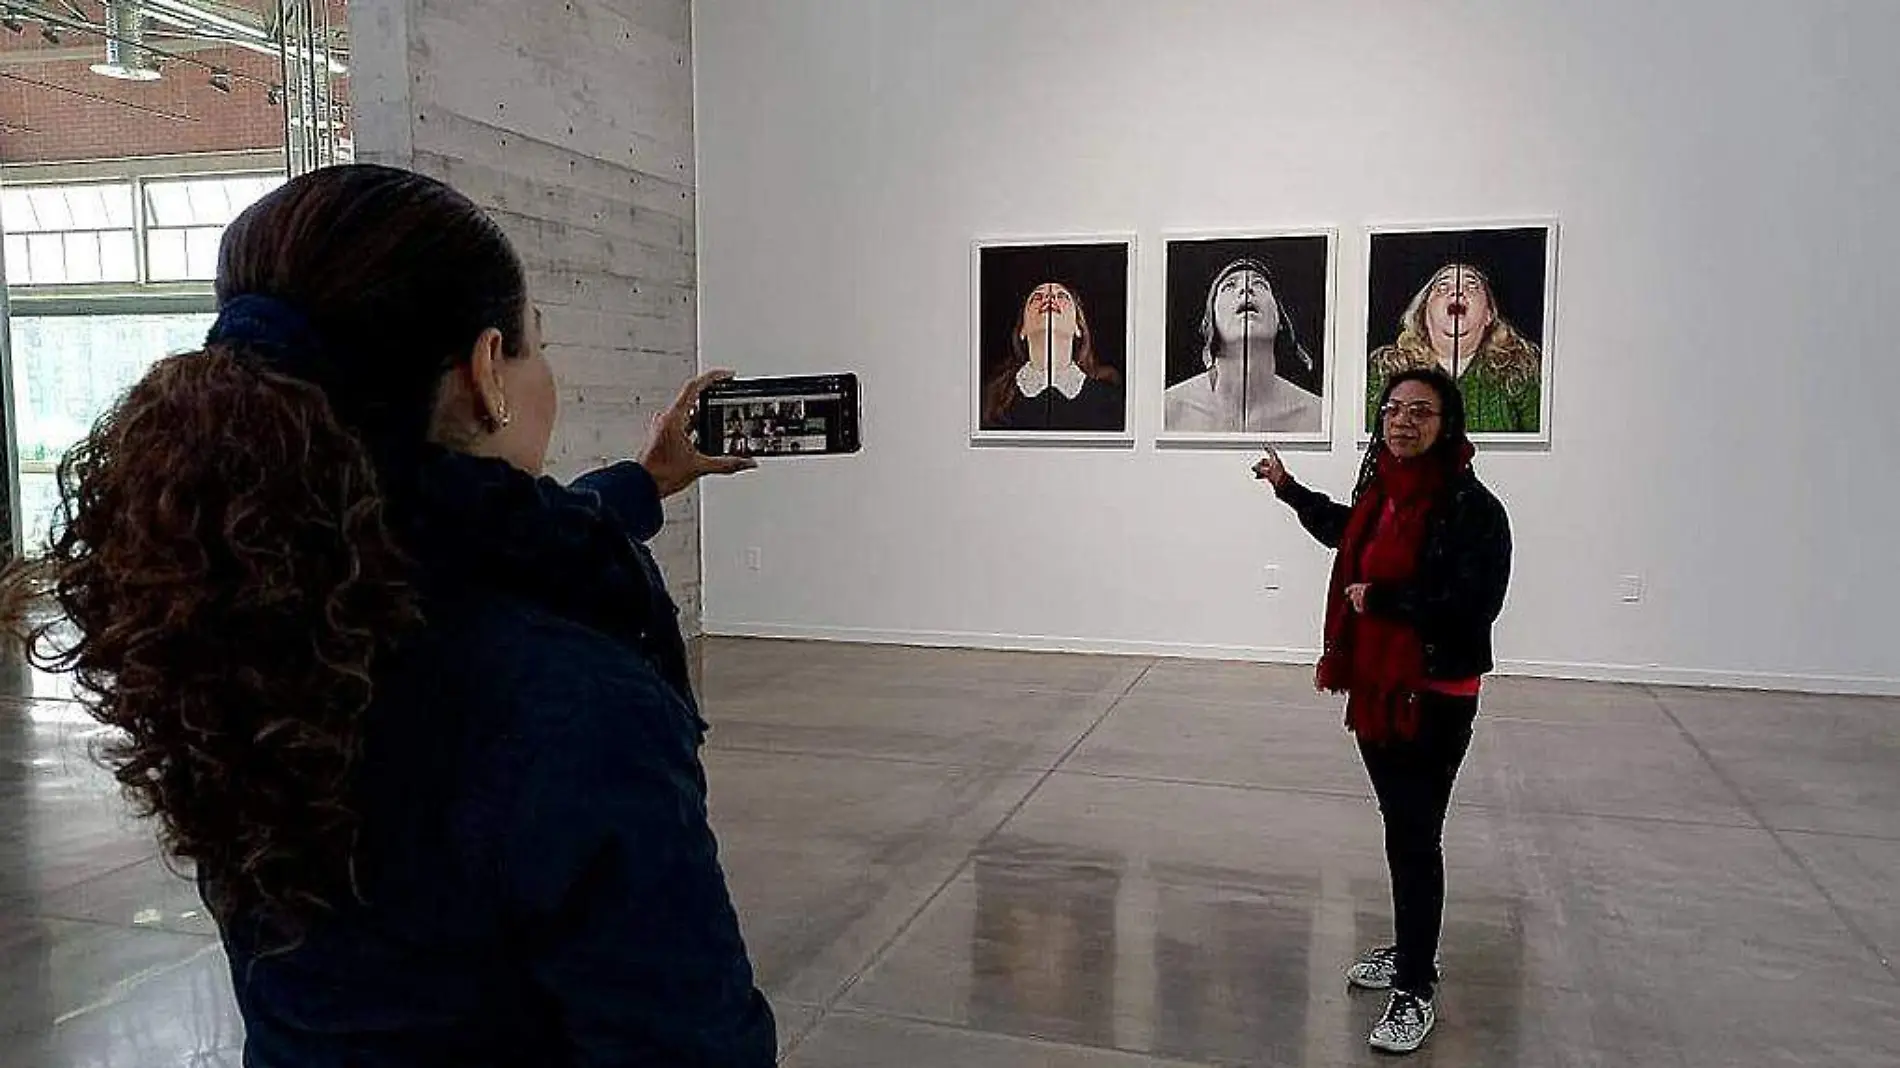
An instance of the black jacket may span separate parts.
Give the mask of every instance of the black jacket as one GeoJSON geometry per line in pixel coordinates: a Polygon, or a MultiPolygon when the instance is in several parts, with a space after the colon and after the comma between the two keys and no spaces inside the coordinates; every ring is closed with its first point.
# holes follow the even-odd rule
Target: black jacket
{"type": "MultiPolygon", "coordinates": [[[[1375,583],[1367,593],[1367,611],[1405,621],[1415,628],[1424,647],[1427,678],[1452,681],[1479,677],[1493,670],[1492,627],[1502,611],[1511,571],[1512,541],[1507,514],[1501,502],[1469,471],[1454,480],[1444,499],[1431,513],[1416,577],[1407,583],[1375,583]]],[[[1294,508],[1302,525],[1323,545],[1338,550],[1353,509],[1289,479],[1277,495],[1294,508]]]]}
{"type": "Polygon", "coordinates": [[[692,698],[675,608],[643,543],[661,528],[660,496],[649,474],[624,463],[565,486],[488,461],[441,454],[402,501],[399,525],[420,565],[427,625],[376,673],[357,799],[364,816],[356,875],[361,900],[346,900],[293,948],[241,916],[222,931],[247,1032],[246,1064],[258,1068],[485,1068],[491,1066],[767,1068],[776,1060],[775,1019],[756,985],[708,820],[706,783],[698,753],[705,727],[692,698]]]}

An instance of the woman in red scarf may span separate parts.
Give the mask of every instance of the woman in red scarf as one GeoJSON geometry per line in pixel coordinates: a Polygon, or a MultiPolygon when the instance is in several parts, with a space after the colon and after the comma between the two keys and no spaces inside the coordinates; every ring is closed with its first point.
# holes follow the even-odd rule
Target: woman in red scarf
{"type": "Polygon", "coordinates": [[[1511,537],[1505,509],[1473,473],[1462,398],[1455,381],[1434,369],[1396,374],[1384,389],[1379,420],[1350,507],[1298,484],[1272,452],[1254,468],[1319,542],[1338,551],[1330,585],[1318,686],[1347,696],[1346,724],[1356,737],[1383,815],[1394,905],[1396,944],[1370,950],[1347,970],[1348,981],[1359,988],[1392,990],[1386,1009],[1371,1033],[1371,1046],[1388,1052],[1407,1053],[1421,1046],[1435,1024],[1436,965],[1445,890],[1442,834],[1452,788],[1471,740],[1482,676],[1492,669],[1491,629],[1503,606],[1511,565],[1511,537]]]}

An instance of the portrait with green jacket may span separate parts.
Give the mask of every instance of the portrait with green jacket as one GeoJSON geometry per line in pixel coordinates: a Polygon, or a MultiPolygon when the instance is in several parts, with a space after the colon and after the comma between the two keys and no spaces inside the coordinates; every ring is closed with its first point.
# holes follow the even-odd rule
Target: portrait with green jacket
{"type": "MultiPolygon", "coordinates": [[[[1365,426],[1375,425],[1378,400],[1392,377],[1410,369],[1435,368],[1455,378],[1465,399],[1471,434],[1537,437],[1544,433],[1545,354],[1539,336],[1543,333],[1540,315],[1533,329],[1523,329],[1506,314],[1505,299],[1490,273],[1469,258],[1445,259],[1411,295],[1398,319],[1396,338],[1387,326],[1383,345],[1376,331],[1367,366],[1365,426]]],[[[1536,237],[1535,247],[1520,240],[1517,259],[1537,262],[1536,276],[1512,279],[1525,294],[1507,290],[1513,298],[1541,297],[1544,286],[1543,258],[1545,230],[1496,232],[1491,240],[1536,237]]],[[[1382,270],[1376,243],[1372,268],[1373,288],[1390,291],[1418,276],[1417,270],[1382,270]]],[[[1428,241],[1453,235],[1422,234],[1393,236],[1428,241]]],[[[1388,309],[1405,290],[1399,289],[1390,300],[1388,309]]],[[[1427,250],[1416,246],[1408,260],[1427,250]]]]}

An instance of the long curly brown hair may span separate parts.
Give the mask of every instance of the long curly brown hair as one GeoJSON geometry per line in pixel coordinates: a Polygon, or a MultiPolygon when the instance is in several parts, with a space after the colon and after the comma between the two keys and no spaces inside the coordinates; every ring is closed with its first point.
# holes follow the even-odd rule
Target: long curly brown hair
{"type": "Polygon", "coordinates": [[[264,295],[299,311],[322,345],[293,366],[275,346],[227,342],[159,361],[65,457],[59,472],[61,503],[43,559],[12,568],[0,583],[0,599],[16,617],[33,593],[48,593],[59,614],[29,629],[33,658],[52,670],[71,671],[90,714],[116,731],[102,755],[141,813],[156,817],[167,853],[195,865],[221,920],[253,915],[292,935],[351,891],[351,858],[361,822],[353,785],[379,666],[420,618],[393,508],[406,468],[433,434],[440,383],[487,328],[499,329],[516,352],[525,308],[525,282],[518,258],[493,222],[465,198],[431,179],[389,168],[352,164],[295,179],[246,212],[224,237],[218,276],[219,303],[264,295]]]}

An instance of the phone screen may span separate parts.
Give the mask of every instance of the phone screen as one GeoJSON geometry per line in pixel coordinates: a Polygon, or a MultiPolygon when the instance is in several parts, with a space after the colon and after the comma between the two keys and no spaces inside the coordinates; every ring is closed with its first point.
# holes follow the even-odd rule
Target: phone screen
{"type": "Polygon", "coordinates": [[[782,457],[850,453],[858,451],[858,388],[855,374],[826,375],[729,380],[709,388],[701,395],[698,425],[699,448],[710,456],[782,457]]]}

